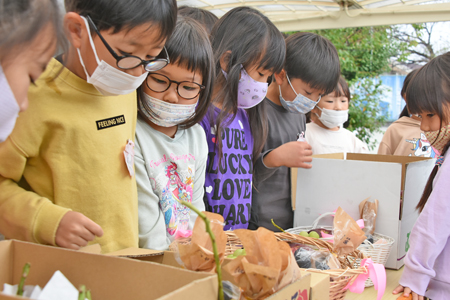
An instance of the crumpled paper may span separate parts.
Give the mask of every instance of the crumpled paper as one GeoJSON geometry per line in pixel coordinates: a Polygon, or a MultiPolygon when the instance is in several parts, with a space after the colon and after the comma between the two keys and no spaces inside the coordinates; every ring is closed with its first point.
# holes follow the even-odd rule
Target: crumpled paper
{"type": "MultiPolygon", "coordinates": [[[[194,271],[215,272],[216,267],[211,239],[206,229],[205,223],[199,216],[196,220],[192,233],[190,244],[186,244],[178,243],[177,246],[180,259],[186,268],[194,271]]],[[[222,263],[225,257],[225,250],[227,241],[227,237],[223,230],[223,225],[224,221],[223,216],[215,213],[207,212],[203,212],[210,221],[210,226],[215,238],[220,261],[222,263]]]]}
{"type": "Polygon", "coordinates": [[[241,229],[233,231],[239,238],[247,254],[244,256],[240,256],[226,265],[223,269],[234,277],[236,284],[241,288],[241,299],[263,299],[273,294],[287,285],[297,280],[301,277],[299,268],[289,245],[285,242],[277,241],[273,232],[261,227],[255,231],[241,229]]]}

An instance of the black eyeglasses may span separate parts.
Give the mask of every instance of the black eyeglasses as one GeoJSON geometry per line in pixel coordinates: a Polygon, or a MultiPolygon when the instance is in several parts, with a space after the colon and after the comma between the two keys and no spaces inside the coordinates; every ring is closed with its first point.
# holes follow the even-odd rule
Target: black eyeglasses
{"type": "Polygon", "coordinates": [[[150,90],[160,93],[168,90],[172,83],[177,84],[177,92],[179,96],[185,99],[192,99],[196,97],[200,94],[201,90],[205,89],[205,86],[199,84],[194,82],[186,81],[182,81],[180,82],[169,79],[167,76],[161,74],[155,73],[151,73],[147,76],[146,83],[150,90]]]}
{"type": "Polygon", "coordinates": [[[86,17],[88,21],[96,33],[100,38],[105,46],[111,54],[116,60],[116,64],[118,68],[125,70],[133,69],[143,64],[145,71],[151,72],[159,70],[165,67],[170,61],[166,48],[164,46],[164,50],[167,58],[157,58],[150,60],[143,60],[136,56],[127,54],[120,56],[113,50],[100,33],[95,25],[89,15],[86,17]]]}

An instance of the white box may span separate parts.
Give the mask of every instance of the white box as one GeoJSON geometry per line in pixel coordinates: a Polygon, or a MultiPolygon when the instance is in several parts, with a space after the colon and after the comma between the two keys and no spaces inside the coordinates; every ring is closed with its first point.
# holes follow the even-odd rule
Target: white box
{"type": "MultiPolygon", "coordinates": [[[[418,216],[418,212],[415,208],[419,201],[426,183],[435,163],[435,159],[409,156],[396,156],[348,153],[345,158],[344,153],[331,154],[314,156],[311,169],[292,169],[292,194],[294,213],[294,227],[309,225],[321,214],[333,211],[340,206],[355,220],[359,219],[359,203],[368,197],[379,200],[378,212],[375,231],[396,239],[386,264],[387,268],[398,269],[404,265],[403,260],[406,254],[409,235],[418,216]],[[403,194],[402,209],[399,202],[403,194]]],[[[319,225],[333,225],[332,217],[325,217],[319,225]]]]}

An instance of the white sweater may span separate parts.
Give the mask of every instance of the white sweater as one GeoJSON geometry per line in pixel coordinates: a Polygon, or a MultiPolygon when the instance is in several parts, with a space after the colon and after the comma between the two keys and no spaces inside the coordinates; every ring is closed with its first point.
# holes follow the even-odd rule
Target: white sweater
{"type": "Polygon", "coordinates": [[[311,146],[314,155],[321,154],[338,153],[342,152],[349,153],[368,153],[368,146],[356,137],[354,133],[342,127],[341,127],[336,131],[328,130],[321,127],[315,123],[311,122],[306,125],[306,140],[311,146]]]}
{"type": "Polygon", "coordinates": [[[203,199],[206,163],[208,151],[205,133],[198,124],[186,130],[178,129],[174,139],[152,128],[142,118],[138,117],[136,129],[135,159],[136,179],[138,191],[139,239],[139,246],[143,248],[165,250],[175,238],[179,234],[186,230],[192,230],[197,215],[188,208],[179,204],[176,198],[190,202],[201,211],[205,210],[203,199]]]}

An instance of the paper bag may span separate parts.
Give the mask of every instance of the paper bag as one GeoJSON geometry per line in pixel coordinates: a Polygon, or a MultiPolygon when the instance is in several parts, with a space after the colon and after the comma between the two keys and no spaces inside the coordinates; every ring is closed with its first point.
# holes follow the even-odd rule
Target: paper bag
{"type": "Polygon", "coordinates": [[[359,245],[366,239],[366,237],[363,232],[354,219],[349,216],[340,206],[335,214],[334,221],[334,247],[333,251],[339,256],[344,256],[356,250],[359,245]]]}

